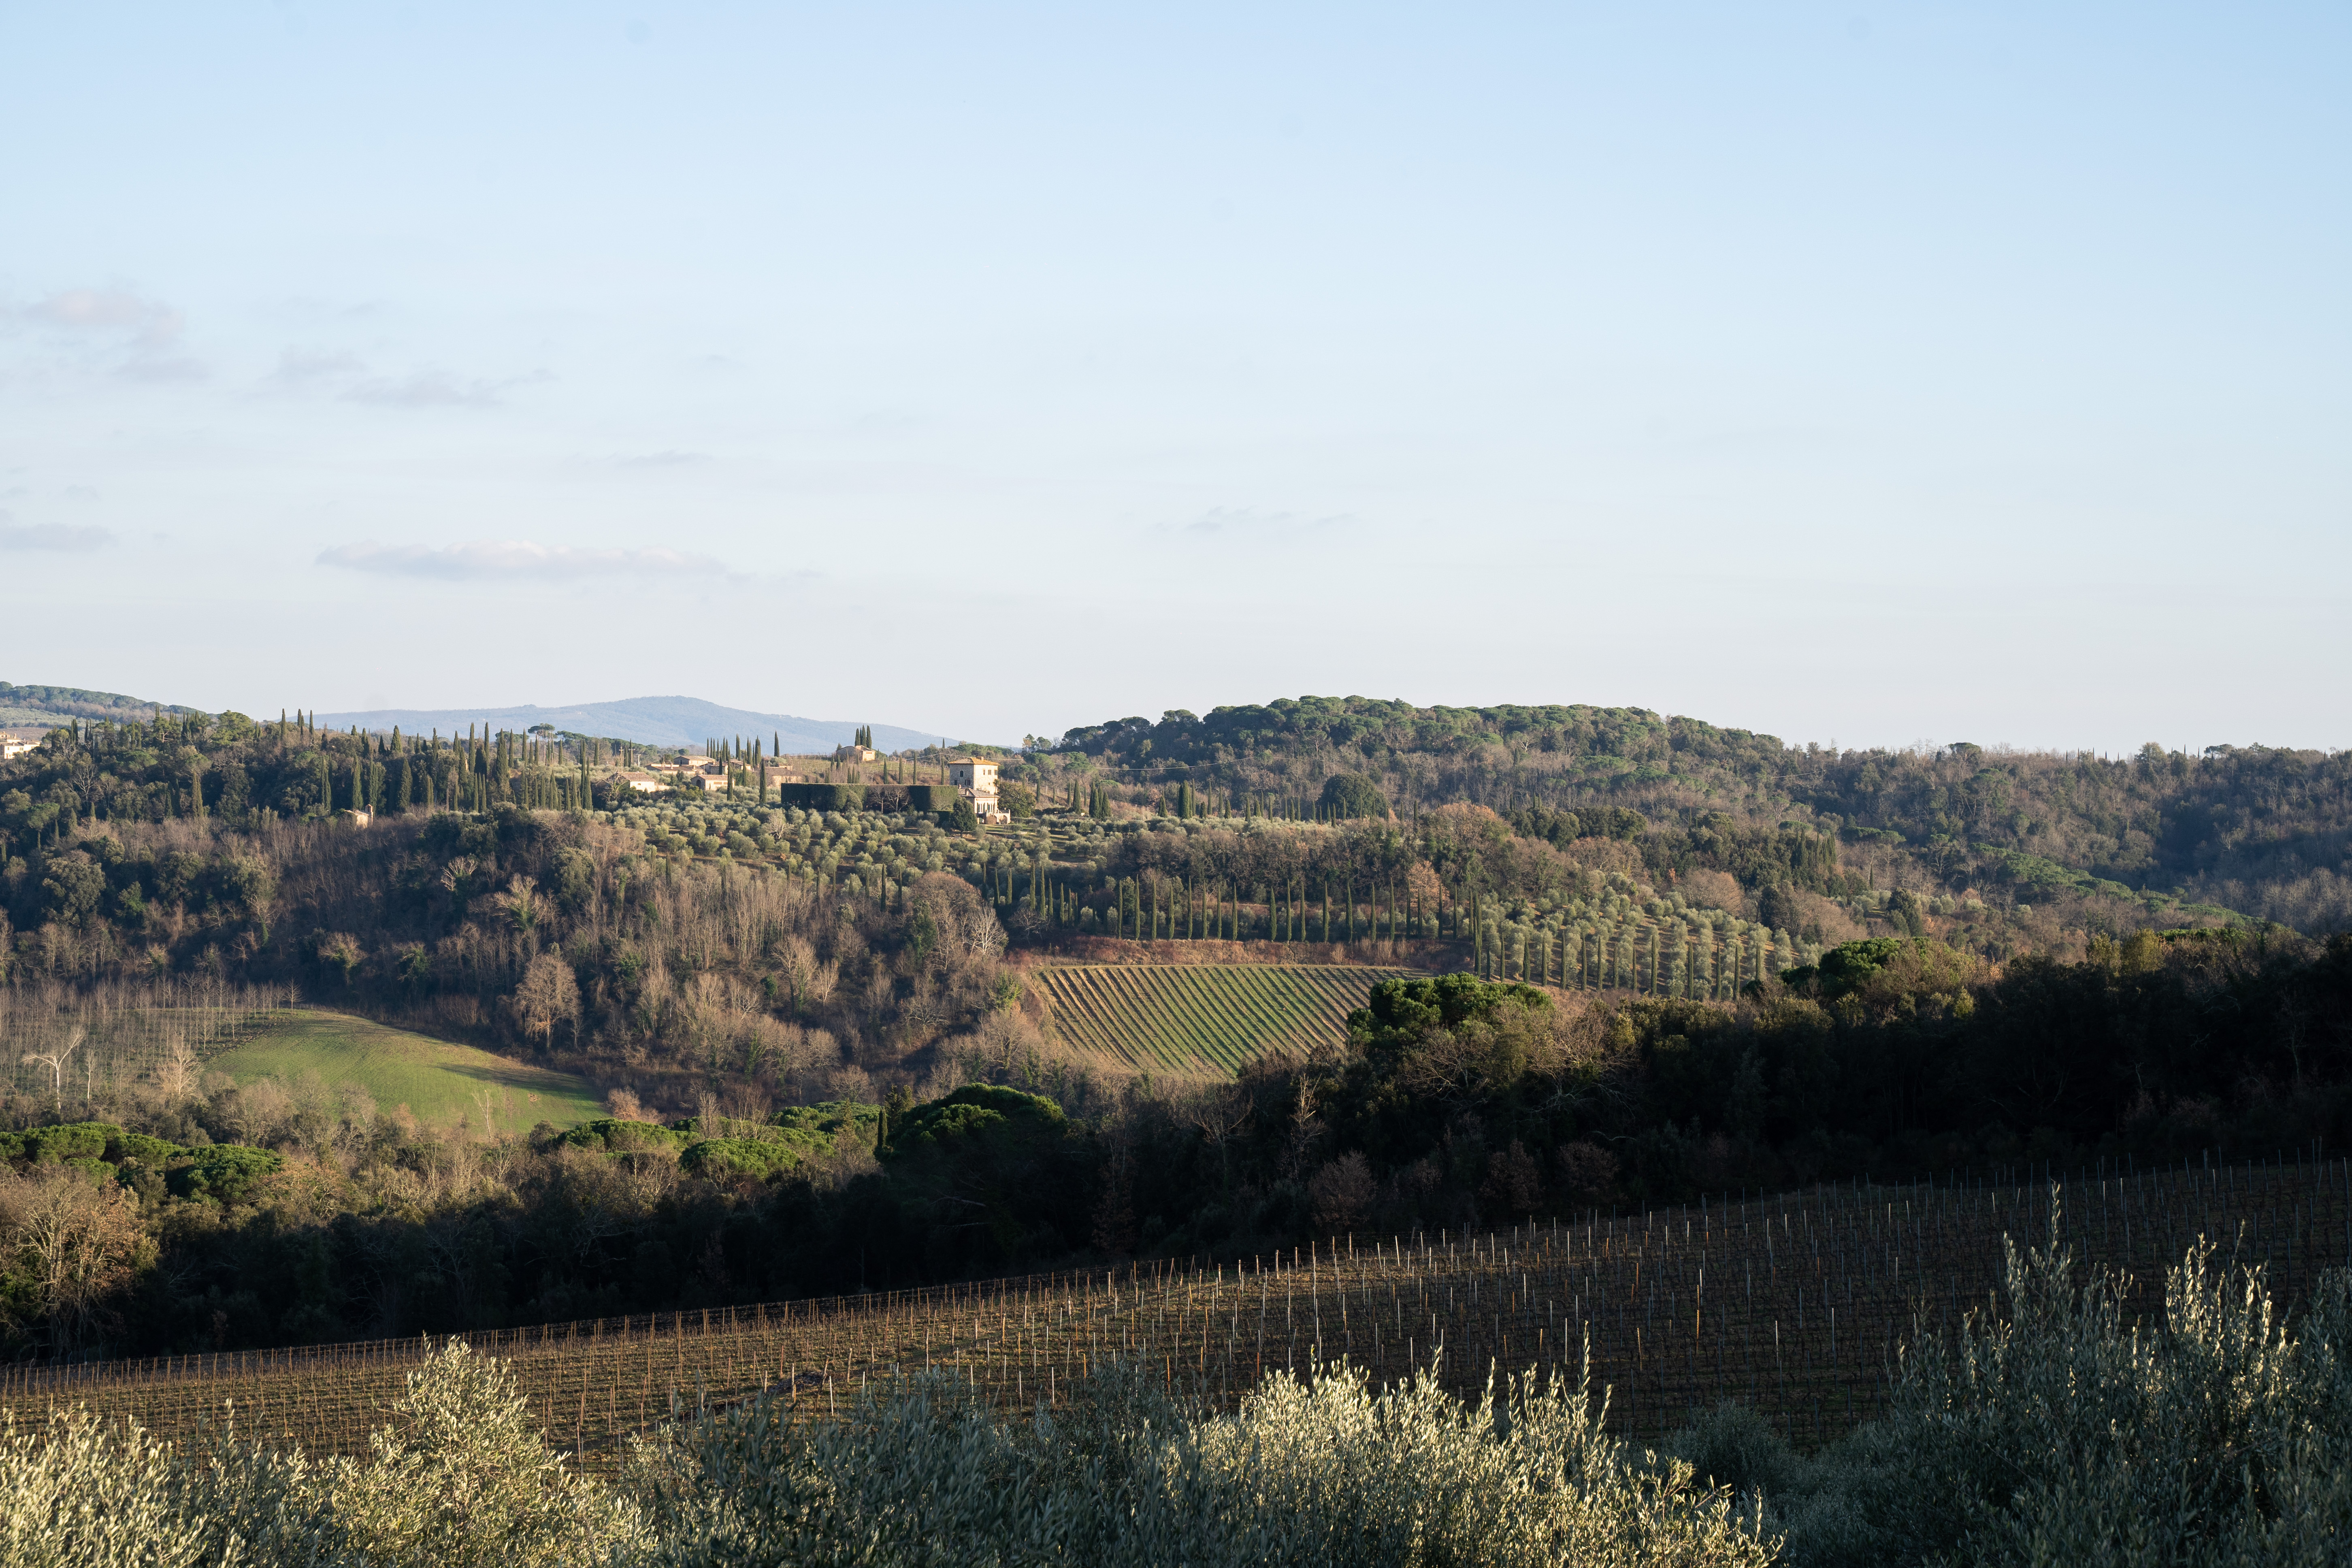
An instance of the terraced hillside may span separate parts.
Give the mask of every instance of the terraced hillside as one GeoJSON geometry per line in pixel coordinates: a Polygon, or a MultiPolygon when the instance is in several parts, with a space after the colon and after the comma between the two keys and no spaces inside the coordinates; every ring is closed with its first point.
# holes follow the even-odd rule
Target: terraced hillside
{"type": "Polygon", "coordinates": [[[1337,965],[1056,965],[1035,972],[1055,1030],[1066,1045],[1126,1067],[1198,1076],[1231,1077],[1253,1058],[1271,1049],[1302,1050],[1343,1040],[1345,1016],[1364,1005],[1373,985],[1405,970],[1337,965]]]}

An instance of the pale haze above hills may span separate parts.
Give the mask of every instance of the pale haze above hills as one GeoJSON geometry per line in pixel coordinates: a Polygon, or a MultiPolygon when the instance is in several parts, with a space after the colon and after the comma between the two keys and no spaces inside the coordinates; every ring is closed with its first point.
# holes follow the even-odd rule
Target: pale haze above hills
{"type": "MultiPolygon", "coordinates": [[[[712,737],[756,738],[789,755],[824,752],[851,741],[863,721],[815,719],[738,709],[685,696],[652,696],[548,708],[530,704],[433,710],[394,709],[312,714],[324,728],[386,731],[397,725],[404,733],[462,733],[469,727],[521,732],[541,723],[573,732],[654,745],[698,747],[712,737]]],[[[34,730],[72,719],[144,719],[152,712],[193,713],[196,709],[110,692],[50,685],[13,685],[0,681],[0,726],[34,730]]],[[[921,731],[877,722],[871,725],[876,745],[889,752],[974,739],[938,731],[921,731]]],[[[253,710],[248,717],[274,720],[276,711],[253,710]]]]}
{"type": "MultiPolygon", "coordinates": [[[[398,726],[404,733],[462,732],[470,725],[521,732],[541,723],[568,731],[658,745],[698,746],[710,737],[735,737],[780,745],[784,755],[824,752],[849,742],[863,721],[814,719],[736,709],[686,696],[652,696],[548,708],[530,705],[434,710],[383,710],[317,714],[317,722],[332,730],[357,726],[374,732],[398,726]]],[[[873,722],[874,744],[887,752],[971,738],[873,722]]]]}

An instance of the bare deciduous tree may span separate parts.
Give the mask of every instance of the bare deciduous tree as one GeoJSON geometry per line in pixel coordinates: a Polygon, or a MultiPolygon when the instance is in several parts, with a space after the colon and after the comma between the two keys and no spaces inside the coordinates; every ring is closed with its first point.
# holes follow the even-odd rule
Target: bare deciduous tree
{"type": "Polygon", "coordinates": [[[544,952],[532,960],[515,994],[515,1005],[525,1032],[546,1044],[558,1023],[578,1020],[581,995],[570,964],[558,954],[544,952]]]}
{"type": "MultiPolygon", "coordinates": [[[[26,1327],[35,1321],[45,1321],[53,1351],[63,1352],[81,1347],[112,1323],[107,1301],[129,1282],[142,1242],[133,1195],[119,1185],[95,1185],[72,1170],[0,1180],[0,1249],[10,1260],[10,1272],[29,1285],[32,1300],[23,1303],[26,1327]]],[[[0,1300],[0,1319],[9,1314],[9,1304],[0,1300]]]]}
{"type": "Polygon", "coordinates": [[[1234,1085],[1221,1085],[1202,1091],[1184,1103],[1183,1116],[1218,1152],[1223,1184],[1230,1187],[1229,1141],[1245,1126],[1254,1109],[1248,1097],[1234,1085]]]}

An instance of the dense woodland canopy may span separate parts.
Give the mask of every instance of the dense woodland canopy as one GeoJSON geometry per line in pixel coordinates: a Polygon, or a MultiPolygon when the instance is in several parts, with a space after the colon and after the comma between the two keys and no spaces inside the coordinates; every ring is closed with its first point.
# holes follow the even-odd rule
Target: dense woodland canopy
{"type": "MultiPolygon", "coordinates": [[[[0,768],[0,997],[9,1035],[59,1064],[8,1062],[7,1125],[85,1128],[0,1149],[0,1336],[18,1353],[212,1349],[895,1286],[1109,1255],[1245,1256],[1333,1231],[1450,1226],[1831,1178],[2341,1141],[2352,1074],[2352,941],[2242,923],[2149,930],[2179,907],[2084,889],[2023,900],[1970,837],[1964,877],[1934,875],[1935,844],[1775,792],[1807,768],[1873,770],[1908,791],[1977,762],[1956,752],[1799,762],[1750,736],[1688,763],[1574,749],[1654,721],[1587,714],[1592,727],[1512,755],[1502,740],[1394,753],[1355,730],[1312,759],[1224,721],[1240,751],[1150,769],[1141,742],[1034,754],[1026,821],[961,836],[924,814],[777,808],[740,796],[637,803],[604,781],[625,749],[581,737],[365,737],[198,714],[79,724],[0,768]],[[1021,982],[1025,952],[1075,940],[1309,941],[1389,942],[1423,968],[1479,971],[1380,994],[1328,1059],[1270,1059],[1224,1085],[1108,1078],[1058,1050],[1021,982]],[[243,987],[311,999],[586,1073],[611,1093],[609,1120],[570,1133],[509,1121],[436,1130],[333,1081],[233,1083],[204,1073],[196,1035],[143,1036],[124,1020],[191,1017],[243,987]],[[1652,932],[1630,968],[1559,967],[1595,929],[1652,932]],[[336,815],[353,804],[383,813],[365,829],[336,815]]],[[[2242,753],[2172,764],[2011,760],[2038,791],[2076,775],[2119,799],[2172,800],[2252,763],[2242,753]]],[[[2263,821],[2319,822],[2337,763],[2319,758],[2263,821]]]]}
{"type": "Polygon", "coordinates": [[[1370,776],[1400,813],[1454,800],[1483,805],[1508,817],[1534,808],[1633,810],[1646,818],[1643,852],[1659,870],[1710,860],[1702,838],[1719,817],[1743,831],[1790,825],[1898,848],[1920,890],[1972,889],[2028,903],[2095,901],[2219,906],[2318,932],[2352,922],[2352,753],[2218,745],[2194,756],[2152,742],[2130,757],[2021,752],[1958,742],[1931,750],[1832,750],[1645,710],[1571,705],[1424,708],[1390,700],[1305,697],[1194,714],[1181,710],[1075,730],[1044,746],[1045,773],[1097,769],[1138,795],[1182,784],[1276,802],[1318,799],[1326,779],[1344,773],[1370,776]]]}

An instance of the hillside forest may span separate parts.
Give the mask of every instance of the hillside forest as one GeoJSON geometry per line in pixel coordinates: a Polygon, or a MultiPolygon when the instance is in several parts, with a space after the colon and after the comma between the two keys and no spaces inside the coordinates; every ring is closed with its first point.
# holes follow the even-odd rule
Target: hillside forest
{"type": "Polygon", "coordinates": [[[1913,850],[1789,805],[1674,816],[1655,798],[1439,800],[1435,780],[1361,770],[1248,799],[1181,779],[1149,804],[1082,748],[1033,757],[1024,817],[990,833],[957,833],[929,815],[605,797],[575,740],[507,738],[451,744],[185,715],[75,726],[0,768],[0,928],[11,1073],[0,1332],[17,1353],[237,1347],[851,1291],[1108,1257],[1244,1257],[1339,1231],[1432,1229],[1850,1177],[2275,1148],[2342,1136],[2352,1060],[2352,941],[2222,918],[2158,929],[2141,900],[2077,891],[2078,925],[1991,885],[1923,883],[1913,850]],[[1383,984],[1333,1051],[1260,1059],[1232,1082],[1109,1074],[1058,1047],[1023,976],[1035,957],[1081,943],[1143,957],[1176,942],[1319,958],[1394,958],[1430,973],[1383,984]],[[572,1130],[499,1121],[436,1129],[331,1081],[233,1083],[203,1070],[204,1021],[289,994],[584,1073],[607,1090],[608,1117],[572,1130]],[[332,815],[353,798],[393,805],[366,827],[332,815]]]}
{"type": "Polygon", "coordinates": [[[1302,699],[1127,719],[1034,739],[1031,763],[1038,779],[1100,778],[1124,799],[1147,800],[1181,786],[1264,803],[1318,802],[1326,779],[1343,774],[1370,778],[1389,807],[1404,815],[1452,801],[1482,805],[1547,837],[1561,817],[1600,814],[1660,878],[1710,864],[1738,870],[1747,850],[1707,840],[1795,828],[1881,847],[1891,885],[2057,910],[2062,925],[2195,924],[2200,903],[2319,933],[2352,923],[2352,753],[2222,744],[2194,754],[2152,741],[2129,756],[2024,751],[1965,742],[1897,751],[1783,744],[1777,737],[1633,709],[1562,705],[1445,709],[1354,697],[1302,699]]]}

